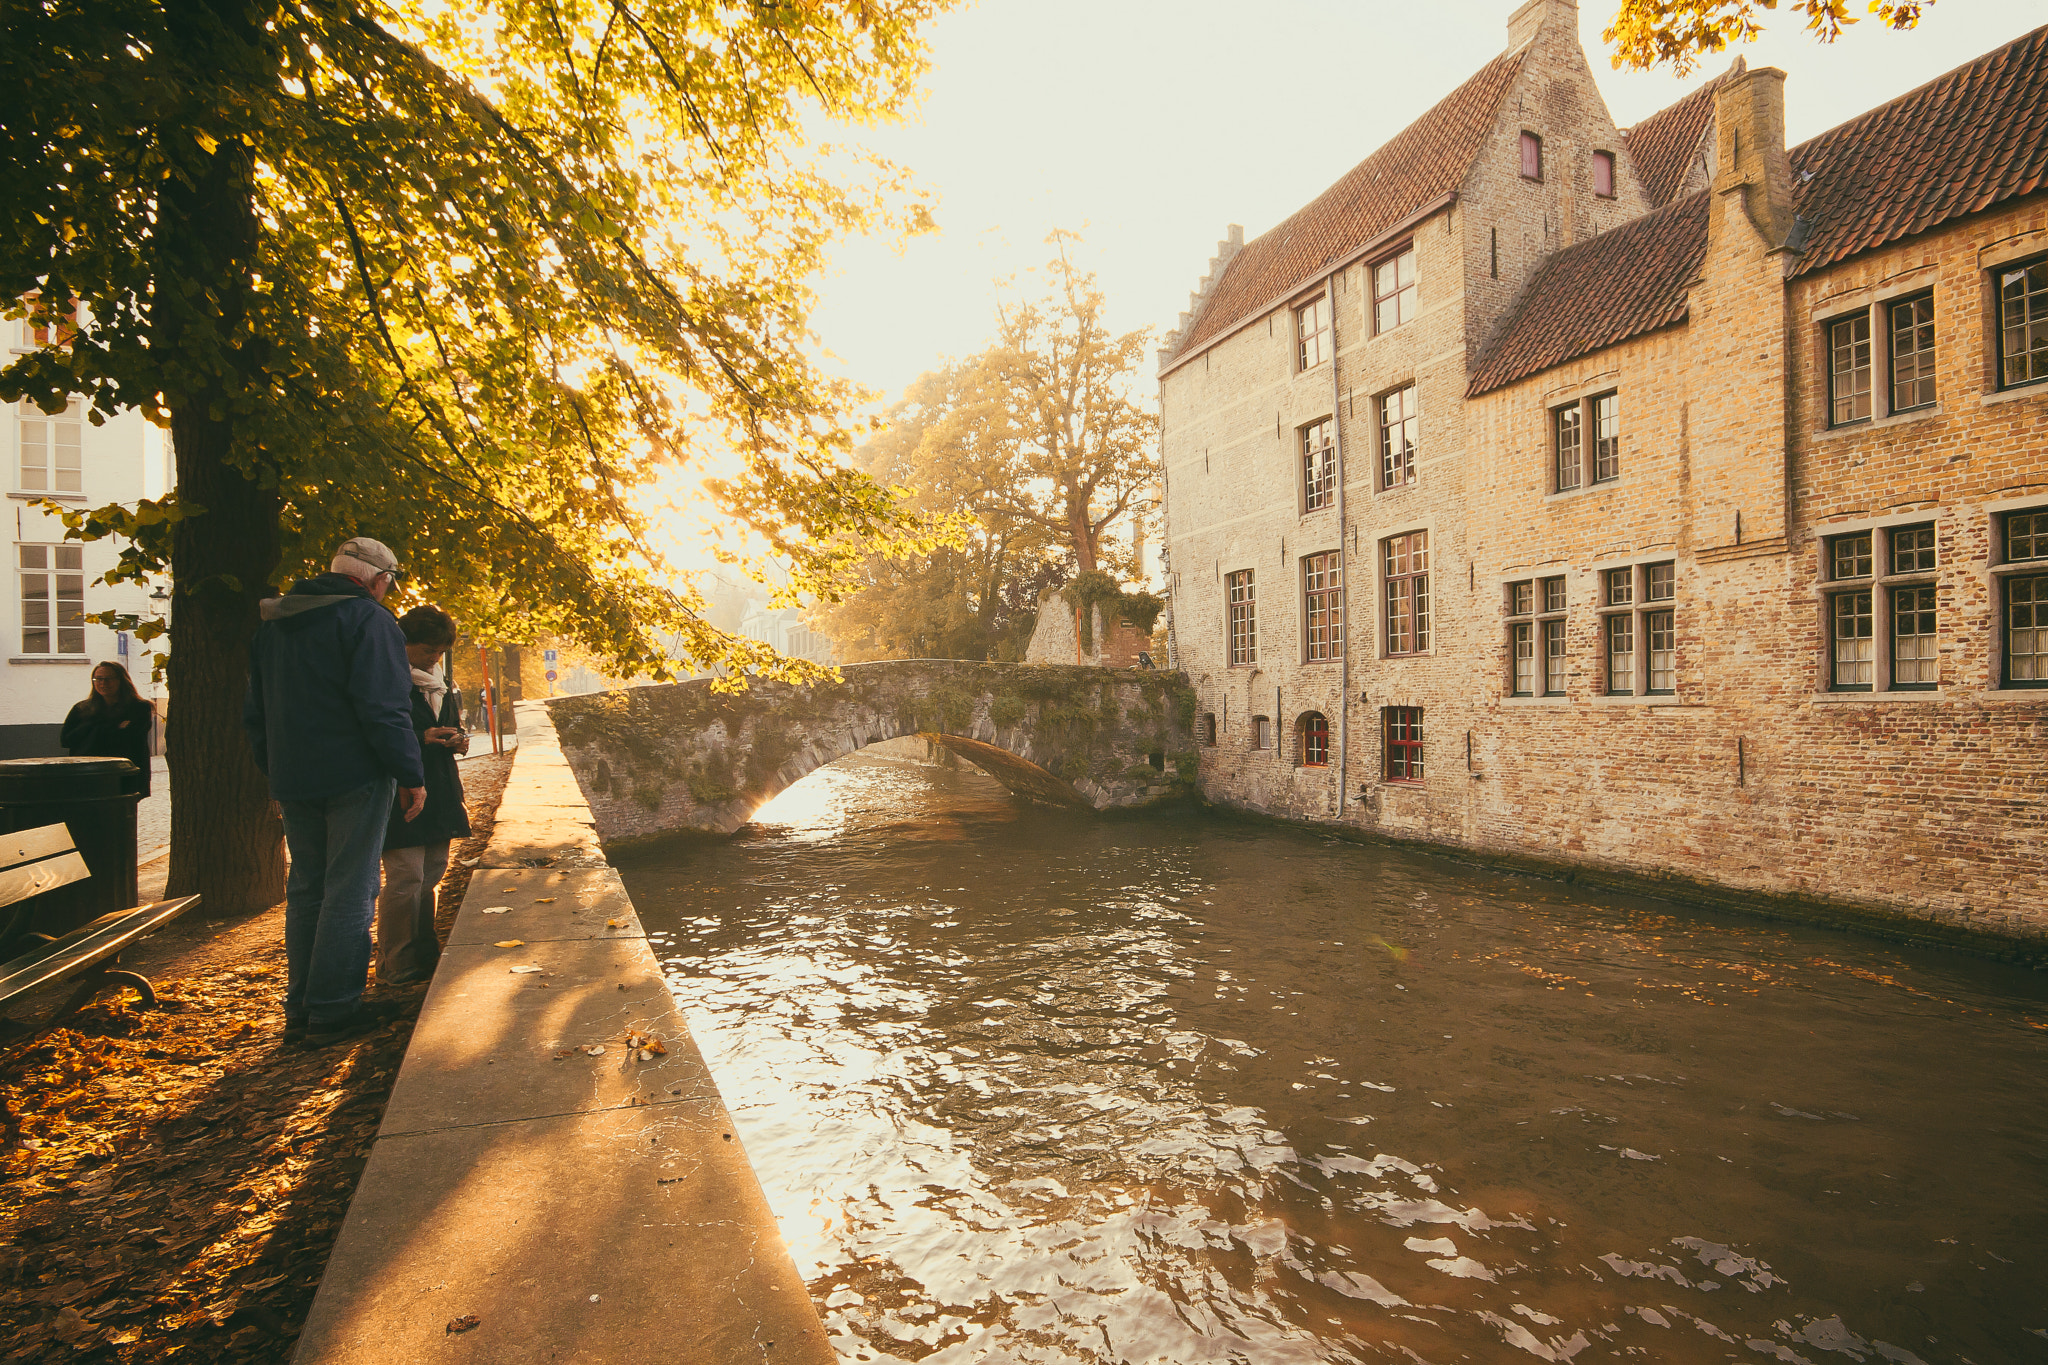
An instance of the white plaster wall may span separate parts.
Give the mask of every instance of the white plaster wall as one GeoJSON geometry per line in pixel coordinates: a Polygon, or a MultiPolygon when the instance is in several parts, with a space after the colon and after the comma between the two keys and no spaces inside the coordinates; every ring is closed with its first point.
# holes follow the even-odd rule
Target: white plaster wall
{"type": "MultiPolygon", "coordinates": [[[[21,480],[21,404],[0,406],[0,473],[7,495],[5,586],[0,595],[0,711],[0,751],[16,753],[26,733],[13,727],[59,725],[71,705],[87,696],[91,664],[104,659],[122,660],[115,630],[89,622],[85,629],[85,653],[66,656],[27,656],[22,651],[22,609],[18,546],[61,543],[65,531],[59,519],[34,505],[47,493],[24,491],[21,480]]],[[[83,508],[164,496],[172,480],[167,435],[130,409],[96,426],[86,419],[81,430],[82,493],[55,496],[68,507],[83,508]]],[[[110,609],[146,615],[151,605],[147,590],[134,585],[96,586],[94,581],[116,565],[120,545],[110,539],[82,546],[87,614],[110,609]]],[[[131,637],[125,661],[144,697],[162,697],[151,680],[152,660],[131,637]]],[[[7,360],[24,353],[21,322],[2,323],[8,343],[7,360]]]]}

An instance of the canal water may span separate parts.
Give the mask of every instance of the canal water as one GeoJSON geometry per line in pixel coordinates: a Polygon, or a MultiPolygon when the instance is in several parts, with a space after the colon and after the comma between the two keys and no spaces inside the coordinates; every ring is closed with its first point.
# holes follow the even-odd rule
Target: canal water
{"type": "Polygon", "coordinates": [[[667,843],[617,860],[844,1361],[1009,1362],[1607,1361],[2008,1362],[2048,1360],[2048,982],[2020,968],[1474,870],[1440,859],[1195,813],[1109,820],[1017,803],[981,776],[856,755],[801,782],[732,841],[667,843]]]}

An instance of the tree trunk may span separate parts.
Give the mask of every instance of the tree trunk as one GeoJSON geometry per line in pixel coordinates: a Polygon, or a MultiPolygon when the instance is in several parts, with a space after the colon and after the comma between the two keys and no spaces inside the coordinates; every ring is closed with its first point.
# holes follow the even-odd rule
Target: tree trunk
{"type": "Polygon", "coordinates": [[[232,433],[229,422],[212,420],[202,407],[172,410],[180,494],[206,508],[205,514],[176,525],[171,568],[177,589],[172,615],[167,676],[171,704],[165,739],[171,786],[171,860],[166,895],[202,894],[204,910],[213,915],[252,914],[283,898],[285,866],[280,822],[271,807],[266,780],[255,766],[241,724],[249,642],[257,624],[256,604],[278,562],[277,497],[222,460],[232,433]]]}
{"type": "MultiPolygon", "coordinates": [[[[170,360],[165,400],[170,411],[180,499],[205,510],[174,525],[171,558],[173,597],[167,678],[171,704],[165,737],[172,796],[171,859],[166,895],[201,894],[206,913],[228,915],[260,911],[283,899],[284,867],[281,827],[240,727],[248,644],[257,623],[256,605],[279,561],[278,494],[234,465],[235,414],[264,399],[264,341],[245,332],[258,246],[253,154],[238,141],[222,141],[191,180],[169,175],[158,203],[151,319],[153,347],[170,360]]],[[[261,73],[260,26],[250,9],[220,0],[189,1],[166,9],[176,46],[171,63],[215,78],[261,73]]]]}
{"type": "Polygon", "coordinates": [[[1092,572],[1098,568],[1097,539],[1088,517],[1088,509],[1085,501],[1077,505],[1070,500],[1067,510],[1068,532],[1075,553],[1078,569],[1080,573],[1092,572]]]}

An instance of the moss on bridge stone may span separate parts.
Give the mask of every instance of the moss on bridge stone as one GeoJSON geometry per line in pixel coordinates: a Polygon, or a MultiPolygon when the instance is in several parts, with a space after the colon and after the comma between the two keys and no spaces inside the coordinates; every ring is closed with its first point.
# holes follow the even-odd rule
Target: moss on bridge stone
{"type": "Polygon", "coordinates": [[[717,693],[706,680],[550,701],[562,742],[607,839],[639,837],[688,828],[731,831],[783,787],[819,765],[875,741],[920,733],[954,740],[954,751],[984,767],[1013,790],[1036,799],[1071,800],[1100,809],[1142,804],[1185,789],[1194,771],[1192,691],[1180,675],[1062,665],[1007,665],[959,661],[918,661],[846,666],[841,681],[808,688],[758,681],[741,693],[717,693]],[[1172,755],[1173,775],[1163,773],[1154,757],[1172,755]]]}

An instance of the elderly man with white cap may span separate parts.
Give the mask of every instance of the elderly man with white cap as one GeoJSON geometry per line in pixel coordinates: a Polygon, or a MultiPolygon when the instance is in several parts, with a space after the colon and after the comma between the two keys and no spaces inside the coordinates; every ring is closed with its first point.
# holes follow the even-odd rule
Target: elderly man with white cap
{"type": "Polygon", "coordinates": [[[397,795],[404,819],[415,818],[425,803],[425,773],[411,714],[411,674],[402,630],[381,601],[403,573],[390,549],[376,540],[357,536],[340,546],[327,573],[296,583],[288,594],[261,602],[262,623],[252,641],[244,723],[256,760],[281,808],[290,857],[285,922],[288,980],[284,1009],[286,1042],[317,1047],[367,1032],[384,1021],[362,1001],[371,951],[371,927],[387,821],[397,795]]]}

